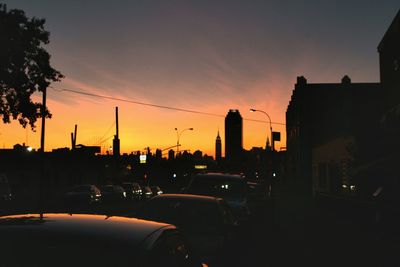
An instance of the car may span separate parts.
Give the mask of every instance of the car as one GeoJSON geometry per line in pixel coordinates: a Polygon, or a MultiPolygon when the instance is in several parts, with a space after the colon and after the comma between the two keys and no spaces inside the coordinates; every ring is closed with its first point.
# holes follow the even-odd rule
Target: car
{"type": "Polygon", "coordinates": [[[126,200],[126,193],[123,187],[118,185],[104,185],[100,187],[100,188],[102,195],[102,202],[105,203],[113,203],[120,202],[126,200]]]}
{"type": "Polygon", "coordinates": [[[89,204],[89,205],[100,202],[102,195],[100,189],[96,186],[92,184],[84,184],[82,185],[76,185],[69,189],[64,195],[65,200],[69,204],[89,204]]]}
{"type": "Polygon", "coordinates": [[[153,196],[157,196],[158,195],[163,194],[163,192],[159,186],[151,186],[150,188],[153,194],[153,196]]]}
{"type": "Polygon", "coordinates": [[[113,266],[122,266],[153,267],[164,266],[197,267],[204,266],[193,256],[190,248],[181,232],[174,226],[169,224],[123,217],[110,217],[102,215],[50,213],[42,214],[20,214],[0,217],[0,236],[1,266],[23,267],[28,266],[94,266],[98,267],[113,266]]]}
{"type": "Polygon", "coordinates": [[[142,190],[139,184],[134,182],[133,183],[127,182],[126,183],[122,183],[121,185],[124,189],[126,193],[126,198],[130,200],[140,200],[142,196],[142,190]]]}
{"type": "Polygon", "coordinates": [[[153,193],[150,187],[148,186],[142,186],[142,199],[145,200],[149,199],[153,197],[153,193]]]}
{"type": "Polygon", "coordinates": [[[184,190],[184,193],[190,194],[211,196],[223,198],[231,208],[234,215],[238,221],[243,222],[247,221],[250,215],[250,210],[248,204],[248,199],[247,184],[245,178],[239,174],[217,173],[198,173],[191,178],[188,185],[184,190]]]}
{"type": "Polygon", "coordinates": [[[139,209],[135,215],[139,218],[173,224],[179,227],[185,235],[199,257],[207,261],[214,260],[227,246],[232,239],[234,235],[236,225],[229,207],[223,199],[214,197],[183,194],[162,194],[152,198],[148,201],[139,209]]]}

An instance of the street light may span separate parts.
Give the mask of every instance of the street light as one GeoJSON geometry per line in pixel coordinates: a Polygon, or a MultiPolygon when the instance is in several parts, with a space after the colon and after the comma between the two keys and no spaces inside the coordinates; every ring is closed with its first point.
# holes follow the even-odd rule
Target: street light
{"type": "MultiPolygon", "coordinates": [[[[271,222],[272,222],[271,226],[274,226],[275,222],[275,205],[274,201],[276,188],[275,190],[275,176],[276,176],[274,171],[274,153],[271,153],[271,171],[272,177],[270,178],[269,189],[269,194],[271,197],[271,222]]],[[[270,116],[264,111],[255,109],[250,109],[250,112],[260,112],[264,114],[268,117],[270,126],[271,139],[272,145],[272,152],[274,152],[274,142],[273,137],[272,124],[270,116]]]]}
{"type": "Polygon", "coordinates": [[[256,109],[250,109],[250,112],[260,112],[264,114],[268,117],[270,126],[270,132],[272,147],[272,151],[274,151],[274,142],[273,137],[272,124],[270,116],[264,111],[256,109]]]}
{"type": "Polygon", "coordinates": [[[177,127],[176,129],[175,127],[175,130],[177,134],[177,154],[179,153],[179,149],[180,143],[179,144],[180,136],[181,136],[183,132],[188,130],[193,131],[193,128],[186,128],[179,132],[177,127]]]}

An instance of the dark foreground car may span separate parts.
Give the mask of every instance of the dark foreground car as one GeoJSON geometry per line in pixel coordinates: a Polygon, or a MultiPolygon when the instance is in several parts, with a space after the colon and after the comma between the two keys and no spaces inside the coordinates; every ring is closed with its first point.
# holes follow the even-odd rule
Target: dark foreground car
{"type": "Polygon", "coordinates": [[[182,194],[162,194],[152,198],[139,209],[136,216],[144,219],[174,224],[179,227],[185,235],[199,257],[212,265],[217,256],[223,253],[223,249],[227,247],[233,236],[235,228],[235,223],[229,207],[223,199],[213,197],[182,194]]]}
{"type": "Polygon", "coordinates": [[[231,208],[236,218],[241,221],[247,221],[250,214],[248,198],[247,184],[245,178],[240,175],[220,173],[207,173],[205,174],[198,174],[192,177],[186,189],[184,189],[184,193],[191,194],[211,196],[223,198],[231,208]]]}
{"type": "Polygon", "coordinates": [[[198,267],[203,265],[195,261],[182,236],[177,228],[172,225],[130,218],[118,217],[109,217],[98,215],[45,214],[41,215],[25,214],[20,215],[0,217],[0,240],[1,261],[0,266],[14,267],[37,266],[45,267],[50,266],[94,266],[98,267],[109,266],[121,266],[154,267],[163,266],[198,267]]]}

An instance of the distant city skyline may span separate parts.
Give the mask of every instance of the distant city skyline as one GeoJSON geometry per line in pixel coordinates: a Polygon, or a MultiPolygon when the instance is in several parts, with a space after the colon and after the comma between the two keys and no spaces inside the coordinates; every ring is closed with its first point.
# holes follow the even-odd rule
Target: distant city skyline
{"type": "MultiPolygon", "coordinates": [[[[153,151],[173,146],[176,142],[175,128],[193,127],[195,131],[182,136],[180,150],[201,150],[206,154],[215,156],[215,132],[224,127],[224,117],[229,109],[238,109],[243,117],[243,147],[264,147],[269,133],[268,124],[245,119],[265,120],[264,114],[248,113],[249,109],[256,108],[268,112],[273,122],[285,124],[285,113],[297,76],[304,75],[310,83],[338,83],[345,74],[354,82],[379,82],[379,71],[377,46],[399,8],[398,1],[308,1],[304,3],[272,1],[148,1],[121,1],[112,5],[107,1],[73,1],[69,2],[14,0],[5,2],[9,9],[16,8],[24,10],[29,17],[46,18],[45,28],[50,32],[49,52],[52,56],[51,63],[67,77],[48,91],[48,106],[54,117],[47,121],[46,138],[46,150],[71,146],[70,134],[78,124],[77,144],[111,146],[114,133],[114,108],[119,106],[121,153],[128,153],[150,147],[153,151]],[[145,103],[198,111],[219,115],[213,116],[157,108],[62,91],[66,89],[145,103]]],[[[38,149],[40,142],[40,122],[35,133],[14,123],[0,125],[0,147],[10,148],[17,143],[24,143],[38,149]]],[[[282,133],[282,141],[275,144],[277,149],[286,145],[285,125],[273,123],[273,129],[282,133]]],[[[42,96],[36,95],[38,102],[42,96]]]]}

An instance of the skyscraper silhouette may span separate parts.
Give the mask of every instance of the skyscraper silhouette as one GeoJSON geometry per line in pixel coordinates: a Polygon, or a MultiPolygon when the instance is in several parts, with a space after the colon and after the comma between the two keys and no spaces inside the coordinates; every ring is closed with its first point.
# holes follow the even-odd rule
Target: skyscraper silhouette
{"type": "Polygon", "coordinates": [[[220,161],[222,157],[222,150],[221,139],[219,134],[219,130],[216,138],[215,147],[215,159],[216,161],[220,161]]]}
{"type": "Polygon", "coordinates": [[[242,118],[238,109],[230,109],[225,119],[225,156],[227,160],[232,162],[236,162],[240,161],[243,151],[243,135],[242,118]]]}

